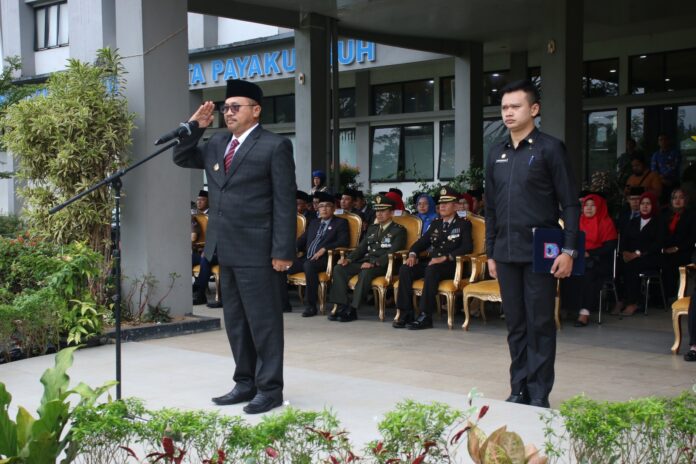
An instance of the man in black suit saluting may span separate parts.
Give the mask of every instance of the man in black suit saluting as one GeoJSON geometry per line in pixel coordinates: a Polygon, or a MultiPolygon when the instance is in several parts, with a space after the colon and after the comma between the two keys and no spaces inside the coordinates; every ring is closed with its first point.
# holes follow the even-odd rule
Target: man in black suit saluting
{"type": "Polygon", "coordinates": [[[204,254],[210,259],[216,250],[220,266],[224,321],[235,362],[234,387],[230,392],[213,400],[218,406],[251,401],[243,410],[250,414],[262,413],[281,405],[283,400],[283,320],[281,297],[285,273],[290,267],[295,254],[296,208],[295,200],[296,184],[292,145],[288,139],[265,130],[259,124],[263,93],[257,85],[243,80],[229,80],[227,84],[226,100],[221,110],[228,129],[228,133],[217,133],[199,147],[197,143],[214,118],[215,105],[209,101],[202,104],[189,120],[198,122],[199,127],[174,150],[174,160],[177,165],[190,168],[205,169],[209,186],[209,220],[204,254]]]}
{"type": "MultiPolygon", "coordinates": [[[[296,259],[288,271],[288,275],[304,272],[306,281],[306,307],[301,316],[310,317],[317,315],[317,300],[319,285],[319,274],[327,270],[328,251],[335,248],[348,246],[350,237],[348,223],[345,219],[334,216],[335,204],[333,196],[326,192],[317,191],[312,195],[319,200],[318,207],[318,219],[309,223],[306,230],[297,240],[297,250],[303,252],[303,256],[296,259]]],[[[288,293],[284,291],[283,295],[285,300],[283,307],[289,307],[288,293]]]]}

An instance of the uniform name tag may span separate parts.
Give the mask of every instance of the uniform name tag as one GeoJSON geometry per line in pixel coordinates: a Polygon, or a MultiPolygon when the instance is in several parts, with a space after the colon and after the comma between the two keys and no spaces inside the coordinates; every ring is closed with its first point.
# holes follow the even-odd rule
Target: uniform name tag
{"type": "Polygon", "coordinates": [[[495,163],[506,163],[510,160],[508,158],[504,158],[502,159],[497,159],[496,158],[495,163]]]}
{"type": "Polygon", "coordinates": [[[461,234],[453,234],[449,236],[448,235],[448,240],[453,240],[457,239],[460,235],[461,234]]]}

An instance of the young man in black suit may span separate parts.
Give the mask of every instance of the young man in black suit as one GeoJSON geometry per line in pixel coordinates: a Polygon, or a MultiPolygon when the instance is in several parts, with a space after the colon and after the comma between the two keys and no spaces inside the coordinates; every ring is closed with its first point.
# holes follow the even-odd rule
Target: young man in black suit
{"type": "Polygon", "coordinates": [[[286,274],[295,256],[296,224],[296,205],[293,194],[297,191],[291,140],[263,129],[259,124],[263,94],[257,85],[243,80],[230,80],[227,84],[226,101],[221,109],[228,131],[216,133],[207,142],[197,146],[205,130],[214,120],[215,104],[210,101],[203,103],[190,119],[198,123],[198,127],[174,149],[174,160],[179,166],[206,170],[210,208],[204,256],[211,259],[216,250],[220,266],[224,321],[235,362],[234,387],[229,393],[212,399],[218,406],[251,401],[243,410],[250,414],[262,413],[281,405],[283,400],[283,316],[281,296],[286,274]]]}
{"type": "MultiPolygon", "coordinates": [[[[290,275],[301,272],[305,272],[306,286],[306,307],[301,316],[310,317],[317,315],[317,304],[319,284],[319,273],[327,271],[328,251],[335,248],[348,246],[350,237],[348,223],[345,219],[334,216],[335,205],[333,196],[326,192],[316,191],[312,197],[319,199],[318,208],[319,218],[309,223],[306,230],[297,240],[297,250],[303,253],[303,257],[295,259],[287,274],[290,275]]],[[[285,301],[283,305],[284,308],[289,306],[289,302],[285,301]]],[[[287,299],[287,291],[282,296],[287,299]]]]}

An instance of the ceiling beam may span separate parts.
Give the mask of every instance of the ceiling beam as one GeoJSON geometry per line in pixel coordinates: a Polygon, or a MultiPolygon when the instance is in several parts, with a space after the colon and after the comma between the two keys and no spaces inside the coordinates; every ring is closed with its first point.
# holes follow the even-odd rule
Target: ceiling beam
{"type": "Polygon", "coordinates": [[[300,25],[300,16],[299,12],[275,7],[263,6],[237,1],[203,0],[188,0],[188,11],[194,13],[231,18],[234,19],[259,23],[292,29],[297,29],[300,25]]]}

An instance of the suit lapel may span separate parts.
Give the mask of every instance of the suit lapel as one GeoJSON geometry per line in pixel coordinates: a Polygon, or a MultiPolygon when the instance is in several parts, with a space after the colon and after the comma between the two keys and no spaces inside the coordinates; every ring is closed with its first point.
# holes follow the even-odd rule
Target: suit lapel
{"type": "Polygon", "coordinates": [[[252,149],[261,133],[261,126],[259,125],[250,133],[235,153],[229,171],[225,177],[225,184],[232,177],[251,149],[252,149]]]}
{"type": "Polygon", "coordinates": [[[224,170],[224,158],[227,147],[232,137],[231,133],[225,137],[219,138],[218,146],[214,149],[215,157],[213,161],[212,178],[217,184],[221,186],[224,184],[226,176],[224,170]],[[217,165],[217,171],[215,168],[217,165]]]}

